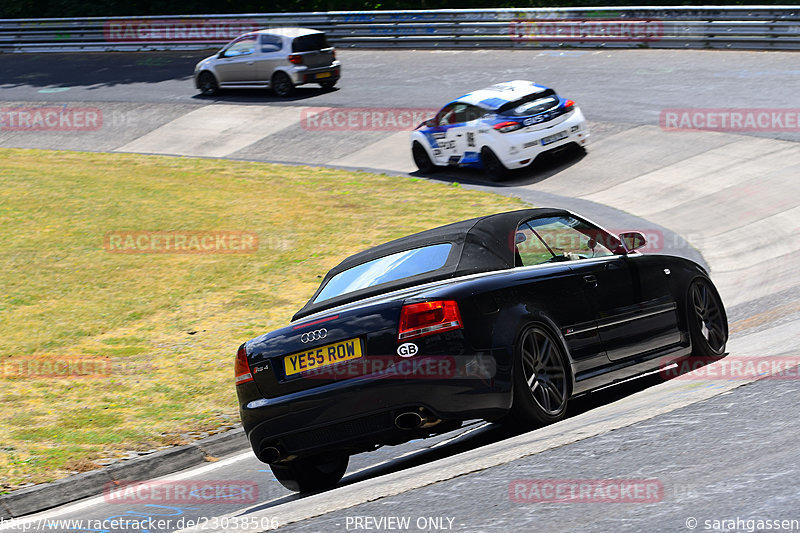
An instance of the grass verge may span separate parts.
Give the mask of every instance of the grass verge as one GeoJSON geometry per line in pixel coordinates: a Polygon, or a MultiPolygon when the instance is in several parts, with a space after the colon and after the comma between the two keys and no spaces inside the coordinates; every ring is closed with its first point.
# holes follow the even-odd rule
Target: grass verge
{"type": "Polygon", "coordinates": [[[0,149],[0,397],[4,407],[0,415],[0,493],[96,468],[111,460],[160,447],[176,445],[225,429],[238,422],[235,392],[232,382],[232,356],[239,343],[285,323],[315,290],[322,275],[347,255],[388,240],[456,220],[521,207],[517,200],[421,180],[336,170],[231,161],[135,155],[0,149]],[[240,231],[256,233],[259,245],[248,253],[109,253],[106,234],[126,231],[240,231]]]}

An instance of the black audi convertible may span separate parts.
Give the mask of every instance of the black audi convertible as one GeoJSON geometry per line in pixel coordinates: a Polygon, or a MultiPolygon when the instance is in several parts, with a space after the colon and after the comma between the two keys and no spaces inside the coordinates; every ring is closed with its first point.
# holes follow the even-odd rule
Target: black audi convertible
{"type": "Polygon", "coordinates": [[[468,420],[480,419],[529,428],[561,420],[571,397],[656,369],[666,361],[691,356],[722,357],[729,332],[723,303],[703,267],[685,258],[637,252],[646,244],[642,233],[633,231],[615,235],[567,210],[540,208],[501,213],[454,223],[389,242],[346,258],[325,276],[315,294],[286,327],[252,339],[239,347],[235,364],[235,378],[243,426],[257,458],[269,464],[277,479],[290,490],[309,491],[334,486],[344,474],[350,455],[450,431],[468,420]]]}

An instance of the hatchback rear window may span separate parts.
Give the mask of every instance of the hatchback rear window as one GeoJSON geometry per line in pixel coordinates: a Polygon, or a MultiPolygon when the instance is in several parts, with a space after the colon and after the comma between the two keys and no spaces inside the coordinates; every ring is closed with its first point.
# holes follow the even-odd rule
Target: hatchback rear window
{"type": "Polygon", "coordinates": [[[320,302],[338,296],[381,284],[408,278],[436,270],[444,266],[447,261],[452,245],[447,242],[399,252],[366,262],[339,273],[332,277],[313,301],[320,302]]]}
{"type": "Polygon", "coordinates": [[[318,33],[316,34],[311,34],[295,38],[292,43],[292,51],[296,53],[313,51],[330,48],[325,33],[318,33]]]}
{"type": "Polygon", "coordinates": [[[558,106],[560,99],[551,88],[542,92],[533,94],[506,104],[498,109],[498,114],[509,116],[527,116],[534,115],[541,113],[558,106]]]}

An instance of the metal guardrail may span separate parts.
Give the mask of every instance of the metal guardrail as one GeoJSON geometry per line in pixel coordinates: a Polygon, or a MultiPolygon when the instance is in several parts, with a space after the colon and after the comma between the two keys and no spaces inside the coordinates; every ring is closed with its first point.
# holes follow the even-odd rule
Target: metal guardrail
{"type": "Polygon", "coordinates": [[[174,16],[95,18],[0,19],[0,52],[55,52],[172,50],[216,48],[242,33],[267,27],[302,26],[326,31],[332,44],[340,48],[509,48],[518,49],[542,47],[575,48],[597,47],[658,48],[714,48],[776,50],[800,50],[800,6],[684,6],[662,7],[437,10],[427,11],[380,11],[174,16]]]}

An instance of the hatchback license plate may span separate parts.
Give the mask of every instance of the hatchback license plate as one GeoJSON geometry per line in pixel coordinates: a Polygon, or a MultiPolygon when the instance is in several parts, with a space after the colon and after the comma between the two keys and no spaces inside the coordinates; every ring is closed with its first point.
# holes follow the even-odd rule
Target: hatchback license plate
{"type": "Polygon", "coordinates": [[[356,338],[326,345],[310,350],[285,356],[284,361],[286,376],[292,375],[311,370],[362,357],[363,354],[360,340],[356,338]]]}
{"type": "Polygon", "coordinates": [[[541,139],[542,145],[546,145],[551,143],[556,142],[565,138],[569,136],[566,130],[554,134],[547,136],[541,139]]]}
{"type": "Polygon", "coordinates": [[[331,73],[329,72],[324,72],[316,74],[316,78],[319,79],[323,78],[327,78],[331,77],[331,73]]]}

